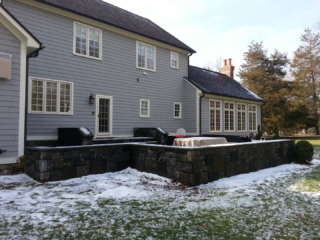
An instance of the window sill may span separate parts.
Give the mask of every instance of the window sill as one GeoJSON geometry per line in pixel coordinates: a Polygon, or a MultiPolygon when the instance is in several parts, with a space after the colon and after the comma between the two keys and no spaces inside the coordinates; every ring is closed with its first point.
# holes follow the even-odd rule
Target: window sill
{"type": "Polygon", "coordinates": [[[100,61],[102,61],[102,56],[101,58],[97,58],[88,56],[75,53],[72,54],[75,56],[84,58],[100,61]]]}
{"type": "Polygon", "coordinates": [[[53,116],[51,115],[64,116],[72,116],[75,114],[71,113],[50,113],[36,112],[28,112],[28,114],[35,115],[49,115],[53,116]]]}
{"type": "Polygon", "coordinates": [[[146,69],[147,68],[135,67],[138,69],[151,72],[156,72],[156,70],[146,69]]]}

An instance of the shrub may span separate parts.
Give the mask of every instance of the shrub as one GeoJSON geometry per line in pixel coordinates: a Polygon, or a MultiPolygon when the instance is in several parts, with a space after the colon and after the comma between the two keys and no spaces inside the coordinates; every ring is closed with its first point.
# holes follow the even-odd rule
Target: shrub
{"type": "Polygon", "coordinates": [[[262,136],[262,134],[261,129],[259,124],[258,126],[258,133],[255,135],[254,139],[256,140],[260,140],[262,136]]]}
{"type": "Polygon", "coordinates": [[[307,141],[300,141],[295,145],[294,154],[294,161],[300,163],[310,163],[313,157],[314,153],[314,149],[312,145],[312,144],[307,141]]]}

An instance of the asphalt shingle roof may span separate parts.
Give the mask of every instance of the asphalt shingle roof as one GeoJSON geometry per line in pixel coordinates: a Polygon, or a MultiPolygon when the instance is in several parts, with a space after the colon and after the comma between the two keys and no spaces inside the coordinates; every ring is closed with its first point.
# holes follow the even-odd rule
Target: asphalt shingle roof
{"type": "Polygon", "coordinates": [[[242,85],[240,83],[224,74],[192,66],[189,66],[189,79],[185,79],[197,88],[204,93],[217,95],[243,99],[257,101],[262,102],[266,102],[266,101],[242,85]]]}
{"type": "Polygon", "coordinates": [[[125,10],[117,7],[101,0],[35,0],[37,1],[46,4],[71,12],[108,24],[146,37],[183,49],[188,51],[195,54],[195,50],[194,50],[163,29],[148,19],[142,17],[125,10]]]}

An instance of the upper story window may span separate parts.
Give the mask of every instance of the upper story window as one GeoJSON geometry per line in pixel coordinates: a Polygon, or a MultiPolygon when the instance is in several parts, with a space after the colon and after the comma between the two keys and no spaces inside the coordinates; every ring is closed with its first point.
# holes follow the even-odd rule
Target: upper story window
{"type": "Polygon", "coordinates": [[[73,83],[69,82],[53,80],[45,79],[31,78],[30,91],[31,89],[29,111],[31,113],[57,114],[61,114],[72,115],[73,113],[73,83]]]}
{"type": "Polygon", "coordinates": [[[171,68],[175,68],[178,69],[179,67],[179,54],[175,52],[171,52],[171,68]]]}
{"type": "Polygon", "coordinates": [[[255,105],[248,105],[249,124],[249,131],[257,131],[257,106],[255,105]]]}
{"type": "Polygon", "coordinates": [[[234,131],[234,118],[235,104],[231,102],[225,102],[224,105],[224,115],[225,119],[224,123],[225,125],[224,127],[225,131],[234,131]]]}
{"type": "Polygon", "coordinates": [[[237,130],[240,131],[246,131],[246,104],[244,104],[238,103],[237,106],[237,119],[238,125],[237,130]]]}
{"type": "Polygon", "coordinates": [[[182,117],[182,104],[180,103],[175,102],[174,105],[174,119],[181,119],[182,117]]]}
{"type": "Polygon", "coordinates": [[[221,130],[221,112],[222,102],[218,100],[210,100],[209,105],[209,111],[210,113],[209,118],[210,128],[210,132],[220,132],[221,130]]]}
{"type": "Polygon", "coordinates": [[[82,24],[75,22],[74,23],[74,54],[76,55],[97,59],[102,59],[102,31],[98,29],[82,24]]]}
{"type": "Polygon", "coordinates": [[[137,68],[139,68],[147,70],[156,71],[156,47],[151,45],[146,44],[141,42],[137,42],[137,68]]]}
{"type": "Polygon", "coordinates": [[[140,99],[140,117],[147,118],[151,117],[150,116],[150,100],[146,99],[140,99]]]}

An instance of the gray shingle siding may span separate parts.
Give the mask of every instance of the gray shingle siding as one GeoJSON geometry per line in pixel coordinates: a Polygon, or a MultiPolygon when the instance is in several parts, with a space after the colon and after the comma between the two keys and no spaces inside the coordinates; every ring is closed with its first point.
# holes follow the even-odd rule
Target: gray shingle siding
{"type": "MultiPolygon", "coordinates": [[[[57,136],[57,127],[76,127],[85,126],[94,132],[95,128],[95,116],[91,113],[95,111],[95,105],[89,105],[87,100],[90,93],[102,95],[113,96],[113,135],[133,135],[133,127],[162,127],[169,132],[175,132],[177,128],[183,127],[187,119],[173,120],[173,102],[182,102],[183,108],[188,104],[184,104],[184,87],[186,83],[183,77],[187,75],[188,69],[188,58],[186,54],[180,53],[179,70],[170,68],[170,50],[156,46],[156,72],[148,72],[148,76],[143,75],[144,70],[136,69],[136,39],[131,38],[112,32],[103,29],[103,44],[102,61],[90,59],[73,55],[73,19],[68,18],[11,0],[6,0],[6,6],[46,47],[37,58],[30,60],[29,76],[74,82],[74,101],[73,116],[28,114],[28,136],[57,136]],[[141,98],[150,99],[151,109],[151,119],[140,118],[139,106],[141,98]]],[[[193,124],[188,119],[187,132],[194,132],[193,124]]]]}
{"type": "Polygon", "coordinates": [[[19,106],[20,84],[20,52],[21,44],[19,40],[5,27],[0,22],[0,52],[7,53],[12,55],[12,79],[8,80],[0,79],[0,145],[0,149],[4,149],[8,151],[1,154],[0,157],[0,163],[2,158],[18,157],[18,145],[19,123],[19,106]]]}

